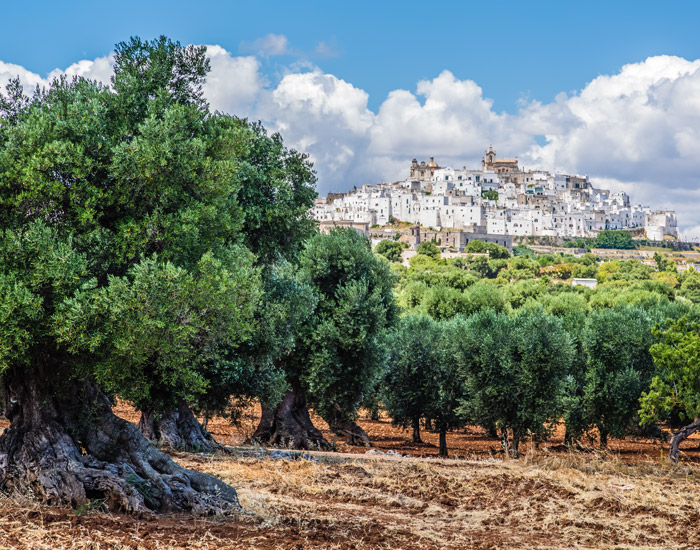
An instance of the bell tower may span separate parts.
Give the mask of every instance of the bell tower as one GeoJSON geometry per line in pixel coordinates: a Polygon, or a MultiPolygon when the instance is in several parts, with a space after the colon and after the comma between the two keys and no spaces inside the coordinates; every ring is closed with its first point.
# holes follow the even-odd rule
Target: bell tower
{"type": "Polygon", "coordinates": [[[483,156],[482,161],[482,170],[493,170],[494,161],[495,159],[496,153],[491,144],[486,152],[485,150],[484,158],[483,156]]]}

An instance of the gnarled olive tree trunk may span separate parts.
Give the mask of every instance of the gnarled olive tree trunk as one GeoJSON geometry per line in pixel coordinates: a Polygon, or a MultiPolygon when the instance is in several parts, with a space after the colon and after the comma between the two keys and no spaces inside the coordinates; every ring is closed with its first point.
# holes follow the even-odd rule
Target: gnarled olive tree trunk
{"type": "Polygon", "coordinates": [[[700,429],[700,419],[696,419],[694,422],[682,428],[673,434],[670,443],[669,457],[674,463],[678,462],[679,456],[679,447],[680,443],[692,435],[692,434],[700,429]]]}
{"type": "Polygon", "coordinates": [[[0,489],[25,493],[29,491],[44,502],[55,505],[81,506],[94,499],[103,500],[110,510],[126,512],[163,511],[186,511],[199,515],[206,515],[236,511],[240,509],[236,491],[213,476],[185,469],[152,446],[134,425],[114,415],[108,398],[90,382],[79,382],[66,375],[57,374],[54,369],[38,369],[32,372],[11,370],[2,376],[8,400],[6,414],[12,425],[0,435],[0,489]]]}
{"type": "Polygon", "coordinates": [[[340,409],[337,405],[330,413],[324,417],[329,426],[329,428],[332,432],[340,437],[344,437],[349,445],[368,447],[372,445],[365,431],[353,421],[346,418],[340,413],[340,409]]]}
{"type": "Polygon", "coordinates": [[[280,403],[274,408],[262,406],[262,415],[259,425],[250,440],[265,445],[308,450],[331,450],[331,446],[318,429],[313,425],[308,410],[305,395],[301,389],[293,387],[285,395],[280,403]]]}
{"type": "Polygon", "coordinates": [[[211,452],[222,448],[199,422],[183,398],[177,405],[162,412],[156,412],[152,410],[142,410],[141,416],[138,426],[144,436],[150,441],[162,447],[180,450],[203,452],[211,452]]]}

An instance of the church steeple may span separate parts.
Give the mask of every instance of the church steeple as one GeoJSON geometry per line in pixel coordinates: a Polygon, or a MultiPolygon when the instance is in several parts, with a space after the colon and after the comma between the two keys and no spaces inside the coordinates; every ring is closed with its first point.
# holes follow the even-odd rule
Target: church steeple
{"type": "Polygon", "coordinates": [[[482,170],[492,170],[496,154],[495,150],[493,149],[493,145],[489,145],[487,152],[486,150],[484,156],[482,159],[482,170]]]}

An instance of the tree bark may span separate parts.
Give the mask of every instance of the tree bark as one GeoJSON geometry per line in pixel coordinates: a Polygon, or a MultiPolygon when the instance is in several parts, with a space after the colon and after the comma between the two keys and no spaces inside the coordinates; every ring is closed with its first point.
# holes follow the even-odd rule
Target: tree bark
{"type": "Polygon", "coordinates": [[[184,450],[200,452],[212,452],[222,447],[204,428],[198,421],[185,401],[181,399],[178,405],[160,413],[150,410],[143,410],[138,426],[144,436],[150,441],[162,447],[178,450],[184,450]]]}
{"type": "Polygon", "coordinates": [[[608,446],[608,432],[599,430],[599,435],[600,447],[602,450],[606,450],[608,446]]]}
{"type": "Polygon", "coordinates": [[[507,454],[509,453],[509,441],[508,432],[506,428],[502,428],[501,431],[501,443],[503,452],[507,454]]]}
{"type": "Polygon", "coordinates": [[[446,440],[446,429],[440,429],[439,434],[439,457],[448,457],[448,452],[446,440]]]}
{"type": "Polygon", "coordinates": [[[0,490],[32,494],[45,503],[77,507],[99,498],[111,511],[130,512],[190,512],[200,516],[241,510],[236,491],[213,476],[185,469],[151,445],[134,425],[114,415],[108,398],[90,382],[77,382],[68,375],[60,375],[50,369],[32,371],[9,371],[3,376],[7,397],[7,415],[11,423],[0,438],[0,490]]]}
{"type": "Polygon", "coordinates": [[[512,448],[511,455],[514,459],[519,457],[519,449],[520,437],[514,434],[512,441],[512,448]]]}
{"type": "Polygon", "coordinates": [[[422,443],[420,432],[420,417],[414,417],[412,421],[412,430],[413,428],[412,439],[413,443],[422,443]]]}
{"type": "Polygon", "coordinates": [[[679,444],[682,442],[695,432],[700,429],[700,419],[696,419],[693,423],[683,427],[672,436],[670,443],[669,457],[672,462],[677,463],[679,458],[679,444]]]}
{"type": "Polygon", "coordinates": [[[354,422],[341,415],[339,407],[336,406],[331,414],[324,418],[328,424],[331,431],[338,436],[346,438],[346,442],[350,445],[368,447],[372,446],[368,436],[362,428],[354,422]]]}
{"type": "Polygon", "coordinates": [[[569,429],[565,427],[565,432],[563,441],[565,446],[569,448],[573,448],[574,444],[574,438],[573,434],[569,431],[569,429]]]}
{"type": "Polygon", "coordinates": [[[262,407],[262,416],[259,424],[250,441],[265,445],[308,450],[332,450],[331,446],[321,433],[313,424],[310,418],[304,393],[299,389],[290,389],[276,408],[262,407]]]}

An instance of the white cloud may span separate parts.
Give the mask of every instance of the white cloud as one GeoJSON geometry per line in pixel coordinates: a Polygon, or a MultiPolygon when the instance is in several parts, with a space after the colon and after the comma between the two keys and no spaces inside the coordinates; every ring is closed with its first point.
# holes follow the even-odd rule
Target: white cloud
{"type": "Polygon", "coordinates": [[[95,80],[109,85],[113,70],[114,58],[114,53],[107,56],[97,58],[93,60],[81,60],[71,65],[63,71],[56,69],[49,74],[48,79],[50,81],[62,74],[69,76],[79,76],[88,79],[95,80]]]}
{"type": "Polygon", "coordinates": [[[590,174],[595,181],[613,180],[635,200],[656,207],[676,208],[682,226],[700,222],[700,199],[694,192],[698,186],[697,175],[700,171],[700,60],[692,61],[670,56],[656,56],[639,63],[626,65],[615,75],[601,76],[588,83],[579,93],[569,97],[560,97],[551,105],[531,104],[521,111],[522,125],[533,127],[540,124],[548,140],[544,146],[532,146],[523,157],[535,165],[590,174]],[[688,200],[694,201],[691,210],[684,207],[688,200]]]}
{"type": "Polygon", "coordinates": [[[319,174],[319,189],[325,192],[331,189],[340,190],[361,180],[364,184],[370,176],[364,163],[369,141],[369,131],[375,123],[375,115],[367,108],[368,94],[345,81],[317,69],[311,72],[287,74],[259,105],[259,116],[274,128],[280,131],[289,145],[310,154],[319,174]]]}
{"type": "Polygon", "coordinates": [[[379,109],[377,123],[372,129],[371,151],[382,156],[405,157],[434,155],[443,162],[449,159],[462,162],[480,155],[488,142],[503,143],[509,140],[508,135],[503,132],[507,115],[499,115],[492,110],[492,101],[483,97],[481,88],[474,82],[469,80],[459,81],[448,71],[444,71],[433,80],[418,82],[416,95],[406,90],[391,91],[379,109]]]}
{"type": "Polygon", "coordinates": [[[19,78],[20,82],[24,88],[26,94],[30,94],[38,86],[42,88],[49,86],[54,79],[64,75],[71,77],[78,76],[109,84],[114,60],[113,54],[91,60],[82,60],[74,63],[65,69],[55,69],[43,77],[26,69],[22,66],[0,61],[0,86],[3,90],[7,82],[12,79],[19,78]]]}
{"type": "Polygon", "coordinates": [[[211,69],[204,87],[204,93],[209,102],[212,109],[244,117],[254,114],[252,108],[258,99],[265,83],[260,71],[260,62],[254,57],[235,57],[219,46],[207,46],[207,54],[210,59],[211,69]]]}
{"type": "MultiPolygon", "coordinates": [[[[319,193],[346,190],[356,185],[406,177],[411,157],[426,158],[433,154],[440,164],[477,166],[485,147],[492,142],[499,154],[519,157],[522,166],[589,174],[597,186],[626,191],[636,203],[677,210],[680,226],[697,233],[700,222],[700,62],[669,56],[659,56],[622,67],[617,74],[600,76],[572,95],[561,93],[551,103],[523,102],[516,114],[498,113],[475,81],[458,79],[447,70],[432,79],[418,82],[414,90],[395,90],[389,93],[375,113],[369,109],[367,92],[298,58],[289,64],[277,76],[264,74],[261,62],[256,56],[235,56],[219,46],[208,46],[212,69],[204,92],[212,108],[256,120],[260,118],[271,131],[281,131],[287,145],[310,154],[319,174],[319,193]],[[543,145],[538,145],[538,135],[547,138],[543,145]]],[[[17,74],[29,90],[60,74],[81,75],[107,82],[113,60],[110,55],[90,61],[84,60],[43,77],[17,65],[0,62],[0,84],[17,74]]],[[[254,42],[257,55],[276,55],[290,52],[289,42],[283,35],[269,35],[254,42]]]]}
{"type": "Polygon", "coordinates": [[[45,86],[45,80],[39,75],[28,70],[21,66],[0,61],[0,82],[4,89],[4,85],[11,79],[19,78],[20,82],[25,89],[26,90],[31,90],[38,86],[45,86]]]}

